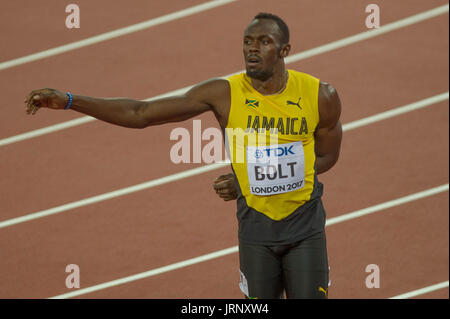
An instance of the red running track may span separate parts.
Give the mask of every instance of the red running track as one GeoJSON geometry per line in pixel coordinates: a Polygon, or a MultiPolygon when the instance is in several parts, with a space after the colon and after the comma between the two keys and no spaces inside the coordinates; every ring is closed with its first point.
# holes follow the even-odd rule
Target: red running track
{"type": "MultiPolygon", "coordinates": [[[[0,85],[8,93],[1,103],[0,139],[78,117],[76,112],[55,112],[43,110],[33,117],[25,116],[22,100],[31,89],[48,86],[87,95],[106,96],[126,96],[143,99],[242,69],[241,38],[244,27],[258,11],[269,11],[281,15],[290,25],[294,54],[366,30],[364,4],[359,2],[303,1],[301,7],[292,0],[275,5],[270,1],[239,1],[129,35],[42,60],[0,71],[0,85]]],[[[65,285],[65,265],[78,264],[81,270],[81,289],[237,245],[235,205],[217,199],[210,185],[218,174],[229,172],[228,167],[128,195],[0,229],[0,298],[46,298],[69,292],[65,285]]],[[[190,121],[142,130],[129,130],[96,121],[69,129],[1,147],[0,222],[196,167],[204,164],[176,165],[170,162],[170,130],[176,127],[193,128],[190,121]]],[[[327,232],[331,277],[330,298],[386,298],[448,280],[448,191],[437,195],[328,227],[327,232]],[[381,288],[365,288],[365,266],[374,263],[381,267],[381,288]]],[[[324,201],[329,219],[363,208],[448,183],[448,105],[447,101],[344,133],[341,159],[333,170],[319,177],[325,185],[324,201]]],[[[310,73],[336,86],[343,102],[342,122],[346,123],[448,91],[448,13],[396,31],[292,64],[287,67],[310,73]]],[[[201,1],[142,2],[139,11],[119,1],[105,10],[105,2],[81,3],[83,26],[76,32],[64,28],[64,8],[49,0],[47,6],[22,8],[24,19],[16,21],[10,13],[0,35],[11,43],[0,55],[2,61],[46,49],[195,5],[201,1]],[[53,17],[40,24],[39,13],[53,17]],[[35,35],[51,34],[38,42],[35,35]]],[[[82,296],[80,298],[240,298],[237,253],[220,258],[82,296]]],[[[446,1],[398,1],[379,1],[383,25],[441,5],[446,1]]],[[[211,113],[200,116],[202,127],[218,127],[211,113]]],[[[447,288],[423,296],[433,298],[449,298],[447,288]]],[[[7,12],[17,12],[22,6],[10,3],[7,12]]]]}

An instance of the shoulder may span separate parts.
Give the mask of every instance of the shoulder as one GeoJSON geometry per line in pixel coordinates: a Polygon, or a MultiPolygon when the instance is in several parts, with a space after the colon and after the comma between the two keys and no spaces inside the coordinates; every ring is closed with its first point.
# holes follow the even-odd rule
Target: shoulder
{"type": "Polygon", "coordinates": [[[227,79],[223,78],[214,78],[207,80],[198,84],[197,86],[201,86],[203,87],[216,89],[221,90],[226,90],[226,88],[229,88],[229,83],[227,79]]]}
{"type": "Polygon", "coordinates": [[[319,103],[321,99],[324,102],[331,102],[337,98],[338,98],[337,92],[335,88],[330,84],[326,82],[320,81],[319,86],[319,103]]]}
{"type": "Polygon", "coordinates": [[[231,91],[229,82],[225,79],[221,78],[214,78],[200,83],[191,88],[185,95],[190,100],[210,108],[214,113],[220,125],[224,128],[228,120],[228,116],[231,102],[231,91]]]}
{"type": "Polygon", "coordinates": [[[315,77],[314,75],[299,71],[291,69],[287,69],[287,72],[288,70],[290,76],[296,80],[302,82],[302,85],[307,85],[311,87],[317,87],[317,84],[321,82],[320,81],[319,78],[315,77]]]}
{"type": "Polygon", "coordinates": [[[334,126],[338,122],[340,117],[341,111],[341,103],[336,89],[330,84],[326,82],[321,81],[319,85],[318,101],[319,115],[319,127],[334,126]]]}
{"type": "Polygon", "coordinates": [[[230,85],[226,79],[218,78],[214,78],[200,83],[192,87],[186,94],[189,97],[198,99],[212,105],[216,101],[218,101],[225,97],[229,95],[230,89],[230,85]]]}

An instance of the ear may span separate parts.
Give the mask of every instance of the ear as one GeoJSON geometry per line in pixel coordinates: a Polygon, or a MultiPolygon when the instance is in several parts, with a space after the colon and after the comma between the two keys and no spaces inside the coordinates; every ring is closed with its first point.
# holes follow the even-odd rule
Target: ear
{"type": "Polygon", "coordinates": [[[291,48],[290,44],[286,44],[282,46],[280,50],[280,58],[284,58],[288,56],[291,48]]]}

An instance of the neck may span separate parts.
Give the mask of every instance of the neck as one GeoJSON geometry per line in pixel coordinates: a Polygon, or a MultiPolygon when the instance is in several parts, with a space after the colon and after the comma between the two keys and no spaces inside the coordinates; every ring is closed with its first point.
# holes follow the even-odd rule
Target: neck
{"type": "Polygon", "coordinates": [[[254,89],[260,93],[264,95],[270,95],[277,94],[282,91],[283,91],[286,86],[288,78],[288,73],[285,69],[284,64],[281,68],[276,68],[273,75],[267,80],[263,81],[251,78],[251,83],[254,89]]]}

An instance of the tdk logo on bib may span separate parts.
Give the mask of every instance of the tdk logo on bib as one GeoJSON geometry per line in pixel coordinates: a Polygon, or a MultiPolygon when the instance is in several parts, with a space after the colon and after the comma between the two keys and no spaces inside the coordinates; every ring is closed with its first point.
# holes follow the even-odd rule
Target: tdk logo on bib
{"type": "Polygon", "coordinates": [[[262,151],[258,149],[255,151],[255,158],[257,159],[261,159],[264,155],[263,151],[262,151]]]}
{"type": "Polygon", "coordinates": [[[292,148],[293,148],[293,145],[287,147],[286,146],[282,147],[272,148],[268,148],[262,151],[258,149],[257,151],[256,149],[255,157],[257,158],[261,158],[265,155],[268,157],[274,156],[277,157],[291,154],[294,155],[292,148]]]}
{"type": "Polygon", "coordinates": [[[305,171],[303,146],[301,141],[286,144],[266,146],[247,146],[247,171],[249,180],[250,192],[256,195],[271,195],[289,192],[304,187],[304,181],[305,171]]]}
{"type": "MultiPolygon", "coordinates": [[[[271,158],[275,158],[292,155],[296,155],[295,154],[294,144],[289,146],[283,146],[257,147],[253,147],[255,149],[254,152],[254,156],[248,156],[247,162],[265,162],[269,160],[271,158]]],[[[247,147],[247,151],[250,147],[247,147]]]]}

